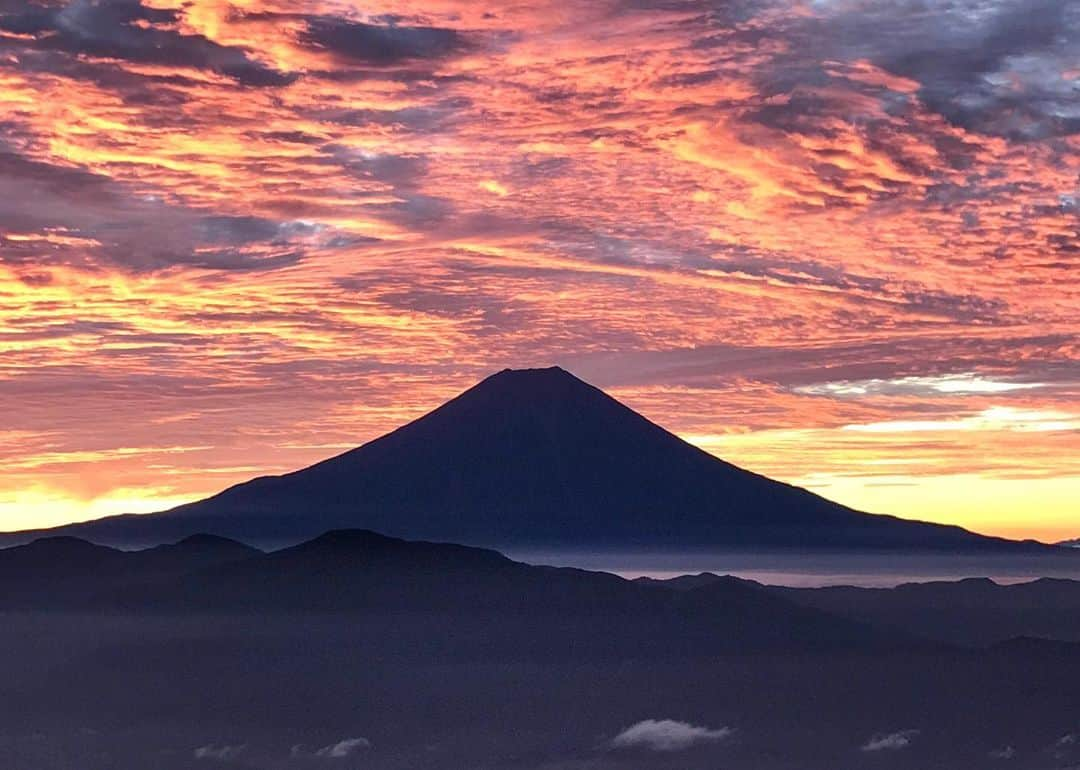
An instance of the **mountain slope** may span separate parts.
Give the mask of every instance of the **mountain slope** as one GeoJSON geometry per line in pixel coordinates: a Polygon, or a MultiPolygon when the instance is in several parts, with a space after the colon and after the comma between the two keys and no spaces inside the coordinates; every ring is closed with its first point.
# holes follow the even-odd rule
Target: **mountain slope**
{"type": "MultiPolygon", "coordinates": [[[[1015,639],[1035,638],[1074,643],[1080,642],[1080,581],[1056,578],[1041,578],[1025,582],[1001,584],[987,578],[968,578],[962,580],[907,583],[888,588],[871,588],[842,585],[807,588],[763,585],[749,581],[740,581],[800,605],[883,628],[890,628],[919,637],[954,644],[985,647],[1015,639]]],[[[704,586],[728,583],[736,578],[708,573],[666,579],[638,578],[633,582],[682,593],[704,586]]]]}
{"type": "Polygon", "coordinates": [[[803,605],[876,625],[949,642],[982,646],[1005,641],[1014,637],[1038,637],[1067,641],[1080,641],[1080,581],[1045,578],[1017,584],[999,584],[984,577],[957,581],[906,584],[889,589],[862,588],[842,586],[811,589],[779,588],[772,589],[776,594],[803,605]]]}
{"type": "Polygon", "coordinates": [[[797,488],[739,469],[687,443],[560,368],[499,372],[419,420],[358,448],[299,471],[240,484],[210,498],[156,515],[118,517],[59,529],[91,540],[129,545],[169,541],[193,532],[210,532],[256,543],[294,543],[331,529],[365,528],[403,537],[447,540],[499,547],[548,546],[654,548],[756,548],[934,550],[999,550],[1039,548],[975,535],[961,529],[859,513],[797,488]]]}
{"type": "Polygon", "coordinates": [[[259,550],[237,542],[211,535],[194,535],[177,543],[131,552],[94,544],[72,537],[52,537],[40,539],[28,544],[0,550],[0,609],[81,606],[94,597],[113,589],[125,591],[144,582],[177,577],[261,554],[259,550]]]}

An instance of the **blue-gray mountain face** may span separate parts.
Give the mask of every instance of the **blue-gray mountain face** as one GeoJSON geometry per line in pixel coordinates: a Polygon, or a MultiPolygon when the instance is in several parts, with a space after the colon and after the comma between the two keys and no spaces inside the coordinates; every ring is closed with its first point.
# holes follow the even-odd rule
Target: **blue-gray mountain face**
{"type": "MultiPolygon", "coordinates": [[[[424,417],[363,446],[300,471],[243,483],[208,499],[155,515],[118,517],[53,530],[101,543],[150,546],[201,531],[257,544],[276,545],[294,543],[332,529],[365,528],[400,537],[435,539],[506,548],[548,547],[665,549],[708,548],[928,551],[1031,551],[1041,547],[979,536],[961,529],[860,513],[803,490],[739,469],[689,444],[560,368],[504,371],[490,377],[424,417]]],[[[5,545],[40,534],[8,536],[5,545]]]]}

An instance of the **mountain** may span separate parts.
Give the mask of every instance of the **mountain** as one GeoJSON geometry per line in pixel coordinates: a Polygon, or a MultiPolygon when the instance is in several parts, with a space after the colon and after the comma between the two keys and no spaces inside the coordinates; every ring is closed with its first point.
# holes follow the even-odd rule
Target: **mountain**
{"type": "MultiPolygon", "coordinates": [[[[153,515],[114,517],[49,531],[124,546],[156,544],[201,531],[261,544],[292,544],[332,529],[366,528],[402,537],[444,540],[503,548],[544,547],[663,549],[711,548],[924,551],[1031,551],[1044,547],[979,536],[959,528],[860,513],[798,488],[745,471],[696,448],[560,368],[500,371],[422,418],[360,447],[294,473],[258,478],[201,501],[153,515]]],[[[2,543],[25,541],[43,533],[11,533],[2,543]]]]}
{"type": "Polygon", "coordinates": [[[786,588],[772,589],[779,595],[806,606],[865,622],[947,642],[982,646],[1005,641],[1014,637],[1040,637],[1065,641],[1080,641],[1080,581],[1046,578],[1016,584],[1000,584],[986,578],[971,578],[959,581],[904,584],[890,589],[834,587],[812,589],[786,588]]]}
{"type": "Polygon", "coordinates": [[[708,571],[696,574],[689,574],[663,579],[659,579],[647,576],[636,578],[634,582],[644,585],[649,585],[679,590],[690,590],[725,581],[738,580],[730,576],[722,576],[708,571]]]}
{"type": "Polygon", "coordinates": [[[1063,541],[1057,545],[1068,547],[1076,548],[1080,548],[1080,538],[1075,539],[1063,541]]]}
{"type": "MultiPolygon", "coordinates": [[[[890,628],[907,634],[954,644],[985,647],[1018,639],[1038,638],[1066,643],[1080,643],[1080,580],[1044,578],[1018,583],[1002,584],[987,578],[968,578],[961,580],[903,584],[892,588],[872,588],[849,586],[802,588],[757,585],[763,590],[801,605],[883,628],[890,628]]],[[[661,580],[640,577],[635,582],[680,592],[732,581],[732,577],[704,573],[661,580]]]]}
{"type": "Polygon", "coordinates": [[[1075,645],[1022,637],[979,651],[930,642],[798,603],[763,586],[727,576],[675,582],[680,590],[602,573],[528,565],[481,548],[400,539],[360,530],[345,529],[272,553],[253,552],[207,537],[133,553],[56,537],[0,552],[2,578],[24,586],[52,574],[64,589],[0,597],[0,675],[1,767],[40,770],[187,770],[213,766],[298,770],[323,767],[436,770],[467,767],[515,770],[751,767],[762,770],[865,770],[869,767],[976,770],[994,766],[987,754],[1006,744],[1017,748],[1010,766],[1031,770],[1073,767],[1080,755],[1061,737],[1074,734],[1080,662],[1075,645]],[[901,746],[887,755],[861,748],[880,741],[901,746]],[[626,745],[618,737],[645,733],[648,741],[626,745]]]}
{"type": "Polygon", "coordinates": [[[354,615],[379,635],[366,641],[383,656],[428,650],[433,654],[515,657],[699,656],[733,651],[922,648],[914,639],[800,605],[743,580],[724,579],[679,593],[630,581],[608,573],[530,565],[512,560],[495,551],[452,544],[402,540],[363,530],[329,532],[294,547],[267,553],[205,538],[134,552],[123,552],[71,538],[52,538],[0,552],[0,572],[6,579],[0,610],[50,611],[74,609],[136,616],[166,614],[184,617],[303,616],[352,627],[354,615]]]}
{"type": "Polygon", "coordinates": [[[249,546],[217,536],[199,534],[179,542],[134,552],[124,551],[65,536],[43,538],[28,544],[0,550],[0,609],[81,606],[93,597],[112,589],[124,590],[143,581],[180,576],[229,562],[245,559],[263,552],[249,546]]]}

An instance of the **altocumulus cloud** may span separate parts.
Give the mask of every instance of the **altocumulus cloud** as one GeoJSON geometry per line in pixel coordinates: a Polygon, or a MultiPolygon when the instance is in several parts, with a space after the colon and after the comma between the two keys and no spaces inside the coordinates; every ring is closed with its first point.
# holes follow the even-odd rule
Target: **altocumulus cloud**
{"type": "Polygon", "coordinates": [[[919,733],[919,730],[905,730],[886,734],[876,734],[860,748],[864,752],[896,751],[908,748],[913,740],[919,733]]]}
{"type": "Polygon", "coordinates": [[[623,730],[611,741],[611,746],[616,749],[635,748],[642,748],[654,751],[670,752],[684,750],[696,745],[720,741],[730,736],[734,730],[724,727],[713,729],[670,719],[658,720],[649,719],[641,721],[623,730]]]}

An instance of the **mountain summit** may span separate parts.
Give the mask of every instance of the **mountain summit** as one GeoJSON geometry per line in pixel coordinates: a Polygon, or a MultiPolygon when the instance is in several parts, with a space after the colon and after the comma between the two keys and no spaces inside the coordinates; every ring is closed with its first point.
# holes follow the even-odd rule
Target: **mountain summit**
{"type": "Polygon", "coordinates": [[[365,445],[302,470],[242,483],[207,499],[154,515],[114,517],[58,530],[99,542],[138,545],[168,542],[199,531],[256,543],[291,544],[332,529],[364,528],[400,537],[444,540],[496,547],[753,548],[930,550],[975,550],[1030,547],[972,534],[962,529],[860,513],[798,488],[742,470],[692,446],[561,368],[500,371],[419,419],[365,445]]]}

